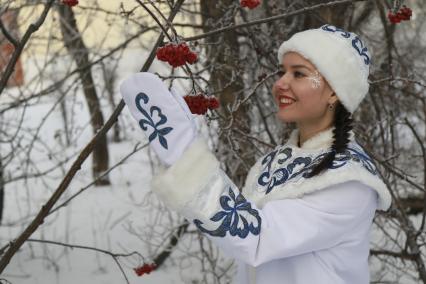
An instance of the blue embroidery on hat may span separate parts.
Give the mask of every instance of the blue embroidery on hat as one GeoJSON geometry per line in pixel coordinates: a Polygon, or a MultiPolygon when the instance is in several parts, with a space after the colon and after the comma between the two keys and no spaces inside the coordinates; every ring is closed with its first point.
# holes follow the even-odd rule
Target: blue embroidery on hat
{"type": "Polygon", "coordinates": [[[371,64],[370,63],[370,57],[368,53],[368,49],[362,41],[356,34],[348,32],[340,28],[338,28],[332,25],[327,24],[322,26],[321,25],[321,29],[328,32],[333,32],[333,33],[337,32],[341,32],[341,36],[345,38],[349,38],[353,36],[352,43],[353,48],[356,50],[361,57],[364,57],[364,63],[367,65],[371,64]]]}
{"type": "MultiPolygon", "coordinates": [[[[274,187],[280,185],[297,178],[308,178],[308,175],[316,165],[320,163],[324,157],[328,152],[317,155],[313,157],[307,156],[301,156],[293,158],[288,164],[283,165],[285,161],[289,160],[292,156],[292,148],[288,147],[275,150],[268,154],[262,161],[263,171],[259,176],[257,181],[259,185],[265,188],[265,194],[270,193],[274,187]],[[273,171],[272,168],[272,164],[276,164],[273,171]],[[283,154],[285,158],[280,158],[283,154]],[[276,163],[273,163],[276,158],[276,163]]],[[[364,151],[361,146],[353,143],[350,147],[349,145],[346,150],[341,153],[337,153],[332,164],[327,170],[331,170],[339,168],[351,161],[358,163],[373,175],[377,175],[377,168],[372,160],[364,151]]]]}
{"type": "Polygon", "coordinates": [[[165,127],[160,129],[159,126],[167,122],[167,117],[162,113],[161,109],[157,106],[151,106],[150,110],[150,114],[145,110],[141,107],[141,101],[143,101],[145,105],[149,102],[149,97],[144,93],[140,91],[135,98],[135,103],[138,110],[148,119],[140,119],[139,122],[140,127],[145,131],[148,129],[146,125],[153,127],[153,132],[149,136],[149,142],[153,141],[158,135],[160,144],[166,149],[168,148],[167,140],[163,137],[174,129],[171,127],[165,127]],[[152,118],[154,113],[154,112],[157,112],[158,116],[161,119],[155,124],[152,118]]]}
{"type": "Polygon", "coordinates": [[[335,26],[326,24],[321,27],[323,30],[331,32],[341,32],[341,36],[345,37],[346,38],[350,38],[351,34],[351,33],[344,30],[340,28],[336,27],[335,26]]]}
{"type": "Polygon", "coordinates": [[[261,217],[256,209],[251,208],[251,203],[246,200],[238,191],[237,197],[230,186],[229,191],[220,197],[220,205],[224,210],[216,213],[210,220],[214,222],[222,222],[219,227],[214,230],[208,230],[202,226],[203,222],[197,219],[192,220],[199,230],[212,236],[225,237],[228,230],[231,236],[237,236],[241,238],[246,238],[249,233],[256,235],[260,234],[261,224],[261,217]],[[254,218],[255,224],[253,222],[249,222],[246,217],[254,218]]]}
{"type": "Polygon", "coordinates": [[[367,53],[368,51],[367,47],[364,47],[364,45],[360,38],[357,35],[352,41],[352,46],[357,50],[358,54],[364,57],[364,63],[367,65],[371,64],[370,63],[370,59],[367,53]],[[358,46],[359,45],[361,46],[358,46]]]}

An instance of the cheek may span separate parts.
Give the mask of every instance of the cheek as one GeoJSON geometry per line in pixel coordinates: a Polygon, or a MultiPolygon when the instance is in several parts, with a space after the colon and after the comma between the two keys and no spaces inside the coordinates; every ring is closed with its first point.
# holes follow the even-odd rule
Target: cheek
{"type": "Polygon", "coordinates": [[[313,75],[308,77],[304,78],[303,82],[300,82],[297,86],[301,93],[308,94],[306,95],[312,94],[312,96],[317,95],[322,93],[324,88],[324,84],[321,79],[320,77],[313,75]]]}
{"type": "Polygon", "coordinates": [[[301,85],[294,86],[294,91],[299,101],[304,105],[316,105],[321,102],[320,101],[321,95],[320,97],[321,91],[322,90],[318,89],[312,88],[310,82],[306,82],[303,84],[299,84],[301,85]]]}
{"type": "Polygon", "coordinates": [[[321,89],[314,89],[308,84],[304,86],[299,88],[297,94],[299,104],[298,108],[304,116],[311,117],[316,117],[323,113],[324,107],[325,102],[321,98],[321,89]]]}
{"type": "Polygon", "coordinates": [[[276,80],[275,82],[272,86],[272,94],[275,95],[277,91],[278,87],[278,84],[276,80]]]}

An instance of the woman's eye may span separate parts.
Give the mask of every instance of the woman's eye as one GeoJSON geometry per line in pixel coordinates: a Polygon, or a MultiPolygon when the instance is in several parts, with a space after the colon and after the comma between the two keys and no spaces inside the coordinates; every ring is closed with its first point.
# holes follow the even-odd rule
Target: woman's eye
{"type": "MultiPolygon", "coordinates": [[[[295,71],[297,72],[294,72],[295,77],[303,77],[304,75],[305,74],[298,72],[300,71],[295,71]]],[[[277,72],[277,75],[282,76],[287,72],[281,70],[277,72]]]]}

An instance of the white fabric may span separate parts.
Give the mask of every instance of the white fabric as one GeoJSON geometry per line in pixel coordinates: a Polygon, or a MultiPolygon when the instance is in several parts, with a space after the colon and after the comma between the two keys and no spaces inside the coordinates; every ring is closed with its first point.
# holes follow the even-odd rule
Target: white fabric
{"type": "MultiPolygon", "coordinates": [[[[171,208],[179,212],[194,224],[226,254],[236,259],[238,263],[238,272],[233,283],[238,284],[254,283],[259,284],[280,283],[303,284],[310,283],[327,284],[331,283],[360,284],[369,283],[368,255],[369,251],[369,232],[378,204],[386,204],[386,192],[378,191],[361,180],[350,179],[325,186],[320,183],[316,184],[318,189],[298,197],[288,197],[276,195],[276,199],[264,202],[252,200],[253,192],[253,183],[261,173],[256,165],[263,157],[251,168],[241,195],[237,187],[219,167],[219,162],[209,150],[206,141],[199,137],[185,152],[181,159],[168,169],[153,177],[151,186],[153,191],[171,208]],[[196,170],[195,177],[187,173],[196,170]]],[[[320,150],[329,145],[330,139],[328,130],[322,132],[305,142],[300,148],[307,152],[315,150],[320,150]]],[[[278,191],[287,191],[285,182],[281,187],[273,188],[278,191]]],[[[303,192],[303,184],[309,181],[305,180],[299,187],[303,192]]],[[[293,132],[290,141],[296,136],[297,132],[293,132]]]]}
{"type": "Polygon", "coordinates": [[[120,92],[133,117],[138,121],[139,125],[144,132],[150,142],[150,146],[156,153],[161,161],[168,166],[172,165],[176,160],[180,158],[184,150],[192,143],[196,136],[197,128],[194,118],[183,98],[172,88],[170,93],[167,87],[157,75],[149,72],[139,72],[129,76],[120,84],[120,92]]]}
{"type": "Polygon", "coordinates": [[[350,181],[345,183],[329,187],[317,192],[307,195],[300,199],[287,199],[268,202],[259,213],[262,219],[262,227],[259,236],[250,236],[250,238],[238,240],[234,236],[232,240],[207,236],[214,242],[224,249],[223,251],[236,258],[238,262],[238,273],[234,282],[239,284],[246,283],[264,284],[269,283],[280,283],[303,284],[308,283],[327,284],[331,283],[358,284],[369,284],[369,271],[368,262],[370,229],[376,207],[377,197],[374,191],[370,188],[356,181],[350,181]],[[255,281],[249,277],[251,271],[255,271],[256,277],[255,281]]]}
{"type": "Polygon", "coordinates": [[[325,78],[335,92],[339,99],[349,112],[353,113],[368,92],[369,88],[368,78],[371,61],[371,55],[366,46],[357,34],[326,24],[319,28],[306,30],[296,33],[289,39],[283,42],[280,46],[277,53],[278,61],[281,65],[285,53],[292,51],[298,53],[315,65],[318,70],[325,78]]]}

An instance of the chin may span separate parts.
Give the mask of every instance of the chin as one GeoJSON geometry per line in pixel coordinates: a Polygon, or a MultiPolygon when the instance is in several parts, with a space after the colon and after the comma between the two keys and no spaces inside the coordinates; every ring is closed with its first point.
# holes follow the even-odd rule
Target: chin
{"type": "Polygon", "coordinates": [[[287,113],[278,112],[277,114],[276,112],[276,118],[283,122],[289,123],[294,122],[298,121],[297,120],[297,118],[293,116],[292,116],[287,113]]]}

